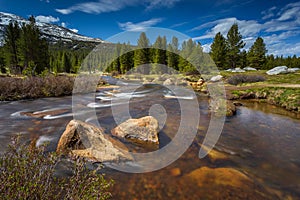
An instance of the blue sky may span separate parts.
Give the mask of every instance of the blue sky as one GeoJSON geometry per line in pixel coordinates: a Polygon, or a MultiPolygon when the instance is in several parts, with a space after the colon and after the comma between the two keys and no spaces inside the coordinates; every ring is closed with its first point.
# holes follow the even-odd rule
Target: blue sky
{"type": "Polygon", "coordinates": [[[232,24],[236,22],[239,25],[240,31],[246,44],[246,49],[250,47],[258,36],[263,37],[267,46],[268,52],[277,55],[291,55],[295,54],[300,57],[300,1],[286,0],[274,0],[270,1],[264,0],[174,0],[120,0],[116,1],[106,0],[10,0],[0,0],[0,11],[16,14],[26,18],[30,15],[36,16],[38,20],[55,24],[62,25],[83,35],[105,39],[110,37],[123,31],[142,31],[149,27],[159,27],[171,29],[187,35],[197,41],[201,43],[207,52],[214,36],[219,31],[225,35],[232,24]]]}

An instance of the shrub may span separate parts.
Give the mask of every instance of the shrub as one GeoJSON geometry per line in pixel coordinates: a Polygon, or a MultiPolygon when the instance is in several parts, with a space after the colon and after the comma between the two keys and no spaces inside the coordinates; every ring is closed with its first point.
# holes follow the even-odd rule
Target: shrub
{"type": "Polygon", "coordinates": [[[51,75],[44,77],[27,77],[23,78],[13,77],[0,77],[0,100],[12,100],[27,99],[31,99],[43,97],[55,97],[60,96],[71,95],[72,93],[74,81],[74,77],[66,76],[56,76],[51,75]]]}
{"type": "Polygon", "coordinates": [[[237,85],[243,83],[251,83],[264,81],[266,80],[265,77],[264,77],[260,75],[244,75],[238,74],[240,75],[235,75],[230,77],[227,82],[232,85],[237,85]]]}
{"type": "Polygon", "coordinates": [[[43,153],[45,146],[39,147],[35,147],[35,145],[26,146],[20,144],[19,137],[15,137],[9,145],[8,148],[0,158],[0,197],[7,200],[22,199],[41,199],[45,200],[52,199],[98,199],[103,200],[107,199],[112,195],[108,192],[108,188],[112,185],[112,181],[106,181],[102,175],[85,169],[85,162],[81,159],[76,159],[72,171],[72,175],[69,177],[56,177],[54,174],[56,165],[59,161],[59,156],[54,153],[50,153],[46,155],[43,153]]]}

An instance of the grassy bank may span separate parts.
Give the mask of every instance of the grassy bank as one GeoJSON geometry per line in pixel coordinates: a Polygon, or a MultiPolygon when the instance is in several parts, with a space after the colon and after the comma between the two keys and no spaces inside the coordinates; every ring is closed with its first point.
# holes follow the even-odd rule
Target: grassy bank
{"type": "Polygon", "coordinates": [[[231,93],[232,94],[230,98],[233,99],[256,99],[260,101],[265,102],[282,107],[290,111],[300,112],[300,88],[294,88],[272,87],[266,87],[264,88],[254,88],[243,90],[232,90],[231,93]]]}
{"type": "Polygon", "coordinates": [[[242,73],[234,73],[223,71],[221,73],[224,78],[225,86],[228,99],[256,99],[259,101],[265,102],[282,107],[290,111],[300,112],[300,73],[294,73],[274,75],[267,75],[265,70],[261,70],[257,71],[250,71],[242,73]]]}

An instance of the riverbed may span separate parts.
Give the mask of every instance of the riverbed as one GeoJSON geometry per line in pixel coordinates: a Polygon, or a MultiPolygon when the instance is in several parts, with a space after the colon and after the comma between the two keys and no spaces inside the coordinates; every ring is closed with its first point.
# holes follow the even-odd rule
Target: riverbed
{"type": "MultiPolygon", "coordinates": [[[[238,107],[236,116],[226,118],[222,133],[214,149],[226,158],[213,160],[206,157],[200,160],[198,156],[211,116],[207,97],[199,93],[194,96],[181,96],[181,100],[187,102],[197,99],[200,117],[196,137],[190,147],[180,158],[170,165],[157,171],[139,174],[120,172],[106,167],[104,171],[107,177],[115,180],[115,185],[112,189],[113,199],[200,199],[197,197],[215,198],[217,193],[222,193],[222,187],[211,186],[209,181],[201,188],[197,185],[191,185],[186,177],[190,173],[199,168],[208,167],[213,169],[218,168],[232,168],[241,172],[255,182],[253,193],[246,197],[256,197],[254,192],[263,193],[260,197],[265,197],[270,199],[285,198],[300,199],[300,123],[299,116],[285,112],[280,108],[271,105],[254,102],[242,102],[243,106],[238,107]]],[[[23,135],[23,141],[28,143],[33,139],[37,139],[37,146],[48,141],[47,151],[54,151],[60,136],[63,132],[68,122],[73,119],[72,102],[72,97],[62,97],[58,98],[48,98],[0,103],[0,150],[4,151],[12,136],[18,134],[23,135]],[[45,112],[51,113],[40,117],[25,116],[26,112],[37,114],[45,112]]],[[[82,106],[95,109],[97,119],[91,117],[85,121],[92,123],[96,120],[105,130],[108,135],[117,124],[113,114],[120,104],[117,105],[119,99],[124,99],[120,102],[128,103],[129,115],[134,118],[142,117],[149,114],[149,109],[154,105],[160,105],[165,109],[167,117],[162,125],[160,133],[160,149],[171,142],[182,118],[179,100],[164,87],[156,85],[149,85],[140,87],[133,93],[122,92],[117,89],[102,89],[95,93],[95,99],[82,99],[82,106]]],[[[134,151],[139,152],[152,151],[128,143],[128,147],[134,151]]],[[[227,197],[231,199],[242,199],[243,195],[229,191],[227,197]]]]}

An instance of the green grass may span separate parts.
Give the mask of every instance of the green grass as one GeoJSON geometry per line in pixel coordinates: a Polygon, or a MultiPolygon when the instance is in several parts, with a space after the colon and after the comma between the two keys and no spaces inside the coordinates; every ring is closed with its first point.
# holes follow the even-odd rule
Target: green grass
{"type": "Polygon", "coordinates": [[[219,73],[227,80],[229,77],[240,74],[245,75],[260,75],[265,77],[267,79],[262,83],[273,84],[300,84],[300,74],[299,72],[297,73],[281,74],[277,75],[267,75],[266,72],[268,70],[261,70],[257,71],[249,71],[242,73],[234,73],[230,72],[222,71],[219,73]]]}

